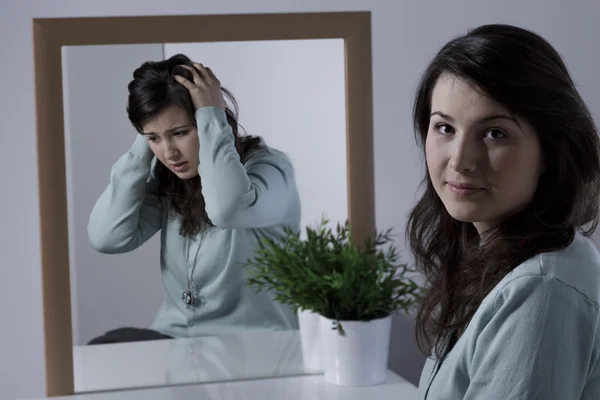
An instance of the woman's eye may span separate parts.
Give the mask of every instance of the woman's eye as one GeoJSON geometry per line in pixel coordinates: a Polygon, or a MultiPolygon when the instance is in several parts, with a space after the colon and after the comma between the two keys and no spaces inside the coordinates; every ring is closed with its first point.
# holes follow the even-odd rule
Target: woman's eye
{"type": "Polygon", "coordinates": [[[177,136],[183,136],[188,132],[182,131],[178,132],[176,132],[172,135],[177,136]]]}
{"type": "Polygon", "coordinates": [[[446,124],[439,124],[437,125],[436,126],[436,130],[440,133],[444,135],[450,134],[454,132],[452,127],[446,124]]]}
{"type": "Polygon", "coordinates": [[[487,131],[486,136],[492,139],[497,140],[506,138],[506,134],[502,131],[498,129],[492,129],[487,131]]]}

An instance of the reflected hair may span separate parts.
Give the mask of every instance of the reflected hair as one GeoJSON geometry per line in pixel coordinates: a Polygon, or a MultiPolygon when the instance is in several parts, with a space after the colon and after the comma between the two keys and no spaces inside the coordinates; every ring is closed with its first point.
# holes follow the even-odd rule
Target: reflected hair
{"type": "Polygon", "coordinates": [[[457,221],[450,216],[434,189],[428,171],[422,182],[422,195],[409,215],[406,232],[417,267],[426,279],[427,287],[418,311],[416,325],[417,343],[425,354],[440,357],[445,349],[459,338],[483,300],[503,277],[523,262],[540,253],[562,249],[571,243],[577,230],[589,236],[597,227],[600,192],[600,152],[597,131],[590,113],[578,92],[560,55],[546,40],[531,31],[505,24],[491,24],[478,27],[448,42],[434,57],[421,78],[414,101],[413,118],[416,141],[425,153],[425,142],[429,128],[433,89],[442,75],[453,76],[470,84],[473,88],[506,106],[513,114],[522,118],[532,125],[539,139],[545,164],[532,201],[527,208],[507,218],[486,232],[486,239],[480,243],[479,235],[472,223],[457,221]]]}
{"type": "MultiPolygon", "coordinates": [[[[166,108],[173,106],[179,107],[184,110],[190,120],[196,127],[195,110],[189,91],[174,79],[174,75],[180,75],[193,82],[193,75],[184,66],[195,68],[191,60],[183,54],[177,54],[163,61],[147,61],[134,71],[132,80],[128,85],[129,97],[128,95],[127,111],[130,122],[141,135],[143,131],[143,125],[166,108]]],[[[199,175],[190,179],[182,180],[157,159],[153,172],[157,180],[158,193],[165,205],[169,213],[173,213],[181,217],[180,235],[185,236],[197,235],[206,227],[212,224],[206,212],[205,202],[202,192],[202,183],[199,175]]],[[[240,134],[240,127],[238,123],[238,105],[231,92],[222,87],[221,89],[226,100],[231,106],[227,106],[225,111],[228,122],[232,129],[236,149],[242,162],[252,150],[261,146],[261,138],[240,134]]]]}

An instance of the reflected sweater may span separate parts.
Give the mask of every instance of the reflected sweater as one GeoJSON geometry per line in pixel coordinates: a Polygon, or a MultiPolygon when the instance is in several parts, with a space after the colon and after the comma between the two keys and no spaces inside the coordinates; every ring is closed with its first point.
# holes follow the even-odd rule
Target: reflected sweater
{"type": "Polygon", "coordinates": [[[159,231],[161,235],[160,264],[165,293],[165,299],[151,328],[161,333],[175,337],[189,337],[228,333],[251,329],[284,330],[297,328],[297,320],[291,309],[275,301],[270,294],[263,292],[258,294],[246,284],[246,273],[242,266],[253,254],[261,237],[275,238],[282,234],[284,227],[300,230],[300,201],[291,161],[281,152],[267,147],[251,151],[242,163],[234,145],[233,135],[223,110],[215,107],[202,107],[195,112],[200,146],[199,154],[200,164],[198,169],[208,216],[214,225],[195,237],[180,236],[180,218],[167,211],[157,193],[157,183],[152,172],[152,167],[156,161],[145,137],[138,135],[133,145],[112,167],[108,186],[97,200],[91,212],[88,227],[89,240],[95,249],[103,253],[123,253],[133,251],[159,231]],[[189,276],[195,285],[194,296],[199,299],[194,309],[188,309],[181,298],[188,285],[189,276]]]}
{"type": "Polygon", "coordinates": [[[595,245],[578,232],[573,242],[563,250],[540,254],[523,263],[505,277],[485,298],[463,334],[449,352],[440,360],[428,359],[422,373],[419,387],[420,399],[435,400],[600,400],[600,255],[595,245]]]}

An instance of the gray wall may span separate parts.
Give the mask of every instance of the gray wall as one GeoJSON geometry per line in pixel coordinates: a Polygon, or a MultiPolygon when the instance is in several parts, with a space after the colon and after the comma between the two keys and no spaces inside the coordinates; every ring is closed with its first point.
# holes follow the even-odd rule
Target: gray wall
{"type": "MultiPolygon", "coordinates": [[[[4,147],[0,159],[5,195],[0,197],[1,209],[5,211],[0,232],[0,248],[3,275],[0,281],[0,319],[2,326],[0,337],[0,389],[4,399],[38,397],[44,395],[45,387],[37,174],[32,36],[31,18],[122,15],[153,15],[235,13],[341,11],[372,10],[374,105],[377,221],[380,226],[396,226],[401,232],[422,172],[421,162],[413,142],[410,117],[412,96],[420,74],[431,56],[449,38],[479,24],[494,22],[509,22],[536,30],[553,43],[564,57],[585,99],[597,119],[600,112],[600,80],[597,73],[600,62],[600,50],[594,39],[600,37],[600,2],[593,0],[568,1],[564,0],[457,0],[453,1],[435,0],[428,2],[388,0],[308,0],[293,3],[276,0],[232,0],[219,2],[204,0],[175,0],[168,2],[153,0],[131,0],[127,2],[83,2],[75,0],[5,0],[0,3],[0,47],[4,51],[0,66],[0,128],[4,147]]],[[[417,376],[423,359],[415,355],[410,322],[398,317],[394,323],[392,363],[398,372],[417,376]]]]}
{"type": "Polygon", "coordinates": [[[70,263],[74,344],[83,344],[109,330],[124,326],[149,327],[164,297],[159,262],[160,235],[156,235],[134,253],[114,255],[101,254],[91,247],[86,230],[91,208],[108,183],[111,165],[132,145],[137,133],[128,120],[126,111],[127,85],[131,80],[133,70],[148,60],[159,60],[163,58],[163,44],[111,46],[71,46],[63,48],[63,91],[65,95],[65,117],[69,228],[70,263]]]}

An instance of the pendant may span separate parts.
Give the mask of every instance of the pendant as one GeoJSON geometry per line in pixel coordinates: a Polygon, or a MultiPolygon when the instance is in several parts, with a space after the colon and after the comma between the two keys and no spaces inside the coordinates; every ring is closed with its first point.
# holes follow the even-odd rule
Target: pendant
{"type": "Polygon", "coordinates": [[[182,300],[186,306],[186,308],[191,309],[193,306],[195,302],[195,298],[192,292],[188,289],[189,290],[184,291],[182,295],[182,300]]]}

